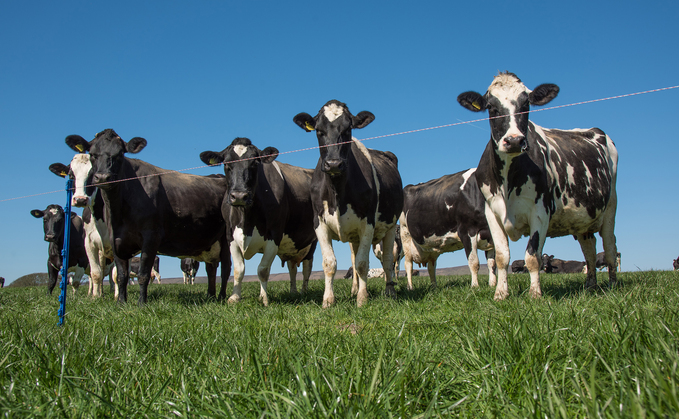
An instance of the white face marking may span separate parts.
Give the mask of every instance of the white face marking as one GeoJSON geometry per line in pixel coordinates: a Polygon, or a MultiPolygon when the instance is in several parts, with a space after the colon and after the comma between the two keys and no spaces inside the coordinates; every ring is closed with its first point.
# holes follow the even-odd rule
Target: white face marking
{"type": "Polygon", "coordinates": [[[469,178],[475,173],[476,169],[477,168],[473,168],[471,169],[470,169],[463,174],[463,177],[464,181],[460,187],[460,191],[463,191],[466,184],[469,178]]]}
{"type": "Polygon", "coordinates": [[[58,214],[58,210],[54,208],[50,209],[50,212],[51,214],[56,216],[58,214]]]}
{"type": "Polygon", "coordinates": [[[337,104],[331,103],[333,104],[328,105],[323,108],[324,112],[324,114],[329,121],[332,122],[338,118],[343,114],[343,108],[336,105],[337,104]]]}
{"type": "Polygon", "coordinates": [[[242,157],[247,151],[247,146],[241,145],[236,145],[235,147],[234,145],[233,151],[240,157],[242,157]]]}
{"type": "Polygon", "coordinates": [[[73,196],[73,202],[77,198],[87,197],[88,198],[92,197],[86,193],[85,184],[86,181],[92,168],[89,154],[76,154],[71,161],[70,167],[75,179],[74,183],[75,189],[73,196]]]}
{"type": "MultiPolygon", "coordinates": [[[[496,76],[488,89],[488,94],[498,99],[503,107],[507,110],[508,114],[511,115],[517,112],[515,102],[521,93],[528,93],[532,92],[521,82],[512,76],[507,74],[501,74],[496,76]]],[[[509,128],[502,138],[495,140],[502,144],[502,139],[509,137],[522,135],[518,127],[516,117],[510,117],[509,128]]]]}

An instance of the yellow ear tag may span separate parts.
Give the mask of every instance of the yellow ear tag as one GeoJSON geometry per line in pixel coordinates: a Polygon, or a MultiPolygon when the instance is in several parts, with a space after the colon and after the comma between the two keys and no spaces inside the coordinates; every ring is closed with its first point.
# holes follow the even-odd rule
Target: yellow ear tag
{"type": "Polygon", "coordinates": [[[216,159],[212,158],[214,159],[210,159],[210,165],[216,165],[218,163],[216,159]]]}
{"type": "Polygon", "coordinates": [[[84,150],[83,146],[80,144],[78,144],[75,146],[78,151],[82,153],[84,150]]]}
{"type": "Polygon", "coordinates": [[[62,177],[66,177],[67,173],[63,171],[60,173],[61,178],[62,177]]]}
{"type": "Polygon", "coordinates": [[[479,104],[477,103],[479,102],[474,102],[473,101],[472,106],[478,110],[482,109],[481,108],[479,104]]]}
{"type": "Polygon", "coordinates": [[[306,122],[305,125],[306,129],[310,131],[314,131],[315,129],[315,128],[311,126],[309,122],[306,122]]]}

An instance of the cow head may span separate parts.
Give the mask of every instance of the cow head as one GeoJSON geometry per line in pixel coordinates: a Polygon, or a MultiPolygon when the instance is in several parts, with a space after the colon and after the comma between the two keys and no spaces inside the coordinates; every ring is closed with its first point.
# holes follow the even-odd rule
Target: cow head
{"type": "Polygon", "coordinates": [[[258,180],[259,166],[264,163],[272,163],[276,158],[279,152],[276,148],[270,147],[260,150],[247,138],[238,138],[233,140],[232,144],[220,152],[206,151],[200,154],[201,161],[209,165],[223,164],[227,183],[227,198],[230,205],[248,207],[252,205],[258,180]]]}
{"type": "Polygon", "coordinates": [[[48,242],[58,242],[58,239],[63,236],[65,219],[65,213],[62,207],[55,204],[50,205],[43,211],[35,209],[30,211],[31,215],[37,218],[43,218],[44,240],[48,242]]]}
{"type": "Polygon", "coordinates": [[[547,104],[559,94],[559,87],[553,84],[542,84],[532,91],[527,88],[515,74],[507,72],[497,75],[484,95],[471,91],[460,94],[457,99],[460,104],[467,109],[476,112],[488,110],[490,119],[491,131],[491,137],[500,153],[505,153],[511,156],[520,154],[528,149],[527,135],[528,125],[528,113],[531,105],[540,106],[547,104]]]}
{"type": "Polygon", "coordinates": [[[74,182],[74,193],[71,201],[73,206],[78,207],[84,207],[89,205],[91,199],[97,188],[91,185],[92,165],[88,154],[77,153],[73,158],[69,166],[59,163],[55,163],[49,166],[49,170],[58,176],[63,177],[69,176],[74,182]]]}
{"type": "Polygon", "coordinates": [[[143,150],[147,143],[145,139],[138,137],[133,138],[128,142],[123,141],[117,133],[111,129],[107,129],[95,135],[94,139],[88,142],[78,135],[71,135],[66,138],[66,142],[72,149],[81,153],[89,152],[92,167],[91,171],[92,183],[104,189],[108,189],[112,187],[112,182],[118,181],[118,174],[125,159],[124,154],[128,152],[135,154],[143,150]]]}
{"type": "Polygon", "coordinates": [[[352,134],[352,129],[360,129],[370,124],[375,118],[373,114],[364,110],[354,117],[345,104],[336,100],[331,100],[324,105],[316,116],[312,117],[306,113],[300,113],[293,118],[294,122],[303,129],[308,132],[315,130],[320,148],[321,160],[321,170],[329,175],[334,176],[341,174],[345,169],[347,158],[351,148],[352,134]]]}

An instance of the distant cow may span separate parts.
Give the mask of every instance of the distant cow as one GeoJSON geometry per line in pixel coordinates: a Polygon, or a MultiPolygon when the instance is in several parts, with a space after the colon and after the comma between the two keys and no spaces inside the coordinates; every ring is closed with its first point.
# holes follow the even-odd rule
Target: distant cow
{"type": "Polygon", "coordinates": [[[180,264],[180,266],[183,273],[184,284],[194,285],[196,275],[200,265],[200,262],[191,258],[182,258],[180,264]]]}
{"type": "Polygon", "coordinates": [[[673,260],[673,267],[675,271],[678,270],[679,270],[679,261],[678,263],[679,258],[678,256],[678,258],[673,260]]]}
{"type": "Polygon", "coordinates": [[[436,286],[436,262],[441,254],[464,249],[471,274],[471,287],[478,287],[479,260],[476,249],[485,250],[489,269],[489,286],[495,286],[494,254],[491,235],[484,211],[485,200],[477,185],[474,168],[415,185],[409,185],[404,188],[404,202],[403,211],[400,217],[401,237],[404,246],[406,275],[408,276],[408,289],[412,289],[412,278],[413,262],[427,266],[432,286],[436,286]]]}
{"type": "Polygon", "coordinates": [[[4,288],[5,283],[5,279],[4,277],[0,277],[0,288],[4,288]]]}
{"type": "MultiPolygon", "coordinates": [[[[323,307],[329,307],[335,303],[333,284],[337,263],[331,240],[337,240],[350,243],[352,265],[357,273],[358,280],[352,287],[352,294],[357,295],[357,303],[359,307],[367,302],[368,296],[366,283],[369,266],[370,246],[381,242],[384,249],[392,249],[395,238],[395,227],[403,206],[403,189],[396,156],[392,153],[369,149],[352,138],[352,130],[363,128],[376,119],[372,113],[363,111],[353,116],[345,103],[333,99],[324,105],[315,117],[305,113],[298,113],[292,121],[307,132],[316,131],[320,155],[311,184],[311,194],[314,226],[323,257],[323,267],[325,279],[325,290],[323,298],[323,307]]],[[[386,295],[395,295],[393,276],[393,252],[384,252],[381,260],[386,279],[386,295]]]]}
{"type": "Polygon", "coordinates": [[[529,239],[524,259],[531,276],[530,295],[537,298],[542,295],[539,278],[542,251],[546,238],[573,235],[578,239],[589,268],[585,285],[587,289],[596,286],[596,240],[593,233],[601,234],[609,270],[609,286],[616,286],[616,240],[614,231],[617,202],[616,185],[618,154],[613,141],[599,128],[568,130],[546,129],[532,123],[528,118],[531,105],[538,106],[545,105],[558,95],[559,87],[553,84],[542,84],[531,92],[514,73],[502,73],[497,75],[484,95],[471,91],[460,94],[457,99],[462,106],[474,112],[489,111],[491,137],[480,160],[476,176],[486,202],[486,214],[495,247],[499,276],[494,299],[501,300],[508,296],[507,269],[510,258],[508,239],[515,241],[526,235],[529,239]]]}
{"type": "Polygon", "coordinates": [[[226,237],[225,224],[221,214],[221,206],[226,188],[224,179],[167,171],[140,160],[125,157],[125,153],[138,153],[147,145],[146,140],[137,136],[128,142],[123,141],[113,129],[107,129],[97,134],[90,142],[77,135],[68,136],[65,141],[74,151],[89,152],[92,165],[91,177],[93,185],[99,187],[105,204],[109,231],[119,277],[119,301],[127,302],[128,259],[141,252],[141,265],[139,271],[139,304],[147,303],[147,291],[153,264],[158,253],[175,257],[189,257],[207,262],[206,268],[208,276],[208,296],[216,296],[216,272],[220,262],[222,283],[219,297],[224,299],[231,263],[226,237]]]}
{"type": "MultiPolygon", "coordinates": [[[[64,234],[66,218],[65,213],[62,207],[55,204],[51,204],[43,211],[35,209],[30,212],[33,217],[43,219],[44,240],[49,242],[48,251],[48,261],[47,265],[49,278],[48,287],[48,293],[51,294],[57,282],[60,271],[62,267],[62,252],[64,241],[64,234]]],[[[70,272],[75,272],[72,284],[75,293],[80,284],[82,277],[85,273],[89,273],[87,255],[85,250],[84,241],[85,236],[82,219],[76,214],[71,212],[69,219],[70,225],[70,236],[68,270],[70,272]]]]}
{"type": "Polygon", "coordinates": [[[528,271],[525,265],[525,261],[523,260],[516,260],[511,263],[511,267],[512,273],[528,273],[528,271]]]}
{"type": "Polygon", "coordinates": [[[568,261],[563,260],[555,258],[551,255],[544,254],[543,257],[544,269],[546,273],[586,273],[586,263],[584,262],[568,260],[568,261]]]}
{"type": "MultiPolygon", "coordinates": [[[[605,252],[601,252],[596,254],[596,268],[600,270],[600,271],[608,267],[608,266],[605,259],[605,252]]],[[[616,264],[618,272],[622,271],[621,270],[621,253],[617,251],[616,260],[616,264]]]]}
{"type": "MultiPolygon", "coordinates": [[[[141,261],[139,257],[134,257],[129,259],[129,280],[131,284],[133,278],[139,278],[140,265],[141,261]]],[[[151,275],[151,282],[156,281],[159,285],[161,282],[161,276],[159,272],[159,258],[157,255],[152,266],[151,275]]],[[[114,266],[114,273],[113,275],[117,277],[117,270],[114,266]]]]}
{"type": "MultiPolygon", "coordinates": [[[[230,145],[220,152],[206,151],[200,154],[201,161],[211,165],[223,164],[226,178],[226,189],[221,211],[227,227],[227,239],[230,246],[234,270],[234,287],[229,302],[238,302],[241,298],[241,290],[246,260],[250,259],[257,253],[263,254],[257,270],[260,286],[260,298],[264,306],[268,305],[267,286],[272,263],[277,254],[282,261],[289,262],[289,269],[294,267],[294,278],[291,269],[290,291],[296,294],[296,267],[307,255],[316,241],[313,225],[313,217],[309,188],[313,171],[275,161],[279,151],[271,146],[260,151],[248,138],[235,138],[230,145]]],[[[308,284],[303,283],[303,292],[308,284]]]]}

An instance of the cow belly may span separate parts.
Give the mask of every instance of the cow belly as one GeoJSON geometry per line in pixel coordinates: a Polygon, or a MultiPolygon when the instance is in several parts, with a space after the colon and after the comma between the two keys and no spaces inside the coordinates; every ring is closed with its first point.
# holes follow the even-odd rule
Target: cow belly
{"type": "Polygon", "coordinates": [[[306,248],[298,249],[294,242],[286,235],[284,235],[278,248],[278,255],[282,261],[290,261],[291,263],[298,264],[302,261],[307,254],[311,246],[311,245],[304,247],[306,248]]]}
{"type": "Polygon", "coordinates": [[[257,253],[261,253],[263,252],[267,241],[264,238],[259,232],[257,228],[254,228],[251,236],[247,236],[246,237],[241,227],[235,227],[233,234],[234,242],[235,242],[243,255],[244,259],[249,260],[257,253]]]}
{"type": "Polygon", "coordinates": [[[219,241],[215,241],[209,249],[197,255],[181,255],[176,257],[180,259],[191,258],[195,260],[209,263],[213,263],[220,260],[221,250],[221,246],[219,241]]]}
{"type": "Polygon", "coordinates": [[[456,251],[464,247],[457,232],[449,232],[442,236],[433,235],[425,238],[423,242],[420,246],[423,250],[430,252],[443,253],[456,251]]]}
{"type": "Polygon", "coordinates": [[[583,207],[566,208],[556,212],[551,218],[547,234],[550,237],[558,237],[586,233],[594,233],[600,231],[603,221],[602,212],[597,212],[597,218],[591,218],[587,210],[583,207]]]}

